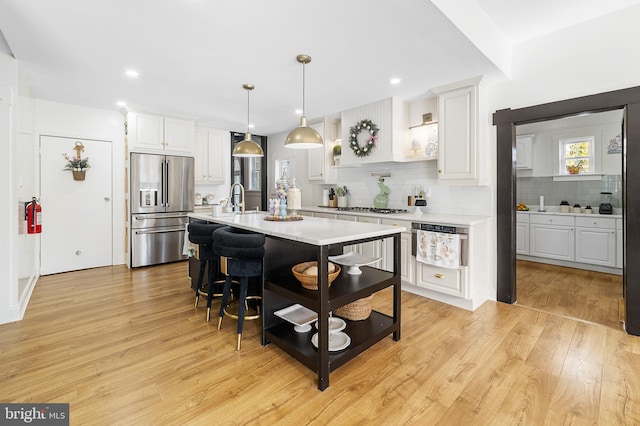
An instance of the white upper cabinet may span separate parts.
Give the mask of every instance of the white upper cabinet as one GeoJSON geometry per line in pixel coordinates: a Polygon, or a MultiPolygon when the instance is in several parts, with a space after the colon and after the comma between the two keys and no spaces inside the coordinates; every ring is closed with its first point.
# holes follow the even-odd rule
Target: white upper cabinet
{"type": "Polygon", "coordinates": [[[209,183],[219,184],[225,182],[225,178],[228,174],[228,157],[223,154],[230,149],[230,133],[229,131],[203,127],[196,127],[195,148],[195,163],[194,167],[195,171],[195,182],[204,184],[209,183]]]}
{"type": "Polygon", "coordinates": [[[533,169],[533,142],[536,135],[530,134],[526,135],[521,135],[516,137],[516,165],[517,169],[533,169]]]}
{"type": "MultiPolygon", "coordinates": [[[[409,107],[407,103],[395,98],[388,98],[383,100],[342,112],[341,119],[342,150],[340,164],[342,166],[355,166],[370,163],[413,161],[409,131],[409,107]],[[369,154],[358,157],[351,146],[350,141],[353,133],[349,130],[364,120],[369,120],[378,128],[377,137],[369,154]]],[[[364,148],[372,135],[367,129],[361,129],[360,133],[355,133],[358,145],[364,148]]]]}
{"type": "Polygon", "coordinates": [[[127,112],[128,138],[128,143],[129,151],[134,152],[160,152],[193,155],[195,132],[195,121],[190,119],[135,112],[127,112]]]}
{"type": "Polygon", "coordinates": [[[483,95],[484,89],[476,78],[476,84],[468,84],[461,87],[433,89],[438,95],[438,129],[439,133],[438,144],[438,178],[440,183],[466,185],[487,185],[487,172],[482,169],[485,152],[480,144],[485,126],[479,117],[484,117],[483,95]]]}
{"type": "Polygon", "coordinates": [[[314,183],[333,184],[337,183],[337,174],[333,164],[333,147],[336,143],[338,128],[338,120],[328,117],[310,121],[309,126],[318,132],[323,139],[325,145],[321,148],[308,149],[308,180],[314,183]]]}

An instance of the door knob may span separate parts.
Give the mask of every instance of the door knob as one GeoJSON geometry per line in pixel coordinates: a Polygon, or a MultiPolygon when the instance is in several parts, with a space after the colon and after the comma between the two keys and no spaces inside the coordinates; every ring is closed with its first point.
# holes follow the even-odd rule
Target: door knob
{"type": "Polygon", "coordinates": [[[110,202],[110,198],[108,197],[104,197],[104,200],[108,202],[109,200],[110,202]]]}

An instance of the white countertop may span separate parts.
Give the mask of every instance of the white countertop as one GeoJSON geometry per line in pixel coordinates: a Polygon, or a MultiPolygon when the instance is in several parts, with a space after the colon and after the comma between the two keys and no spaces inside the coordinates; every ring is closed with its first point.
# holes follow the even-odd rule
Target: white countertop
{"type": "Polygon", "coordinates": [[[366,238],[389,236],[399,232],[408,231],[403,227],[397,226],[355,222],[345,223],[330,219],[307,217],[299,221],[266,221],[264,212],[257,213],[253,212],[244,215],[238,214],[225,214],[214,217],[209,213],[196,213],[187,215],[191,218],[223,224],[263,234],[319,246],[353,241],[366,238]]]}
{"type": "Polygon", "coordinates": [[[475,225],[490,219],[489,217],[481,216],[446,214],[437,214],[425,213],[421,214],[407,213],[382,214],[378,213],[350,211],[341,211],[336,208],[320,207],[304,207],[300,210],[304,211],[333,214],[358,216],[373,217],[380,219],[398,220],[421,223],[428,223],[441,225],[460,226],[468,226],[475,225]]]}
{"type": "Polygon", "coordinates": [[[525,214],[548,215],[560,215],[575,216],[579,216],[596,217],[594,216],[605,218],[622,218],[622,214],[601,214],[597,213],[597,206],[593,213],[589,214],[583,213],[574,213],[572,212],[562,213],[557,209],[551,208],[546,211],[528,210],[530,211],[517,211],[518,214],[525,214]]]}

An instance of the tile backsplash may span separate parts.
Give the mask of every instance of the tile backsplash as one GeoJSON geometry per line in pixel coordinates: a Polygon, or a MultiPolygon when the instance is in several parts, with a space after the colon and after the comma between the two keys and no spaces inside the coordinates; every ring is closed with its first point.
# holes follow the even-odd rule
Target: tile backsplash
{"type": "MultiPolygon", "coordinates": [[[[378,179],[370,173],[390,173],[390,177],[385,178],[385,183],[391,190],[388,203],[388,208],[407,209],[412,210],[407,205],[407,197],[414,194],[415,186],[420,185],[424,187],[427,197],[427,208],[422,207],[422,212],[449,214],[477,215],[488,216],[492,214],[494,201],[490,187],[468,186],[452,186],[439,184],[437,178],[436,160],[410,163],[387,163],[367,165],[361,167],[343,168],[338,169],[338,185],[347,187],[350,192],[348,206],[373,206],[374,197],[379,193],[378,179]]],[[[323,187],[328,188],[335,185],[323,187]]]]}
{"type": "Polygon", "coordinates": [[[622,179],[621,175],[604,175],[601,181],[570,181],[554,182],[552,177],[517,177],[516,202],[523,202],[530,206],[539,206],[539,196],[544,196],[545,206],[555,206],[559,205],[561,201],[566,200],[572,205],[578,203],[583,207],[590,205],[595,208],[601,203],[600,192],[611,192],[611,203],[614,208],[622,208],[622,179]]]}

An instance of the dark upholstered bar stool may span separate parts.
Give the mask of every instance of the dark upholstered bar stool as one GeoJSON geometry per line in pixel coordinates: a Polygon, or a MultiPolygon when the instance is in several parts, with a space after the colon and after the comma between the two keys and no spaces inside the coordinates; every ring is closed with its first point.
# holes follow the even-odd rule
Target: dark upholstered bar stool
{"type": "Polygon", "coordinates": [[[238,351],[241,347],[241,339],[245,312],[249,277],[262,277],[265,237],[261,234],[250,233],[236,228],[226,226],[215,230],[214,235],[214,246],[216,251],[227,259],[227,276],[224,287],[219,315],[218,329],[220,329],[227,305],[233,277],[240,279],[240,289],[238,303],[237,346],[238,351]]]}
{"type": "MultiPolygon", "coordinates": [[[[188,225],[189,240],[193,243],[199,245],[198,252],[198,257],[200,261],[200,266],[197,284],[195,290],[195,308],[198,305],[199,297],[202,292],[212,296],[221,296],[221,293],[215,294],[214,289],[216,282],[216,278],[220,268],[220,255],[215,251],[213,241],[213,232],[225,225],[214,224],[203,222],[193,222],[188,225]],[[207,265],[209,266],[207,283],[206,287],[202,286],[207,265]]],[[[207,320],[209,319],[211,302],[208,297],[207,310],[207,320]]]]}

